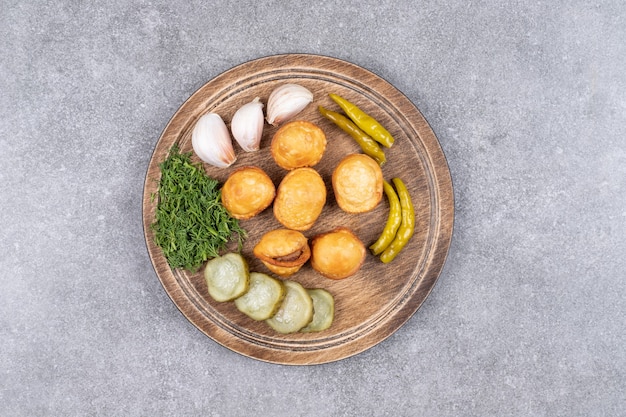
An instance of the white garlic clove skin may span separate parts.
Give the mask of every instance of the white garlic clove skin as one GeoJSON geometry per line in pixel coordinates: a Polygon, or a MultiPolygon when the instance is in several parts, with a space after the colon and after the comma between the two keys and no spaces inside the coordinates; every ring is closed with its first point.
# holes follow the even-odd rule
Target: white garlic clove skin
{"type": "Polygon", "coordinates": [[[251,152],[259,150],[264,125],[263,106],[258,96],[253,101],[244,105],[235,112],[231,121],[231,130],[234,138],[244,151],[251,152]]]}
{"type": "Polygon", "coordinates": [[[273,90],[268,99],[267,110],[267,122],[272,125],[277,126],[286,121],[289,120],[302,111],[307,105],[313,101],[313,93],[304,87],[296,84],[284,84],[273,90]]]}
{"type": "Polygon", "coordinates": [[[197,122],[192,133],[192,146],[194,151],[201,160],[207,163],[220,168],[226,168],[233,164],[237,159],[232,145],[232,141],[227,126],[219,115],[215,113],[209,113],[202,116],[197,122]]]}

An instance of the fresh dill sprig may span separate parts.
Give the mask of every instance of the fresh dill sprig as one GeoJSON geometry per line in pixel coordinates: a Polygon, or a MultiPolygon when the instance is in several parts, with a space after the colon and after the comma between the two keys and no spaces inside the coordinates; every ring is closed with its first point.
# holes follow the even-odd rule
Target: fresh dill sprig
{"type": "Polygon", "coordinates": [[[155,233],[155,243],[162,249],[171,268],[182,268],[195,272],[207,260],[218,256],[231,240],[237,238],[240,249],[247,234],[237,220],[228,213],[221,202],[221,192],[218,181],[207,175],[200,164],[195,164],[190,160],[191,153],[181,153],[177,144],[173,144],[168,156],[160,165],[161,177],[157,193],[158,199],[155,220],[151,227],[155,233]]]}

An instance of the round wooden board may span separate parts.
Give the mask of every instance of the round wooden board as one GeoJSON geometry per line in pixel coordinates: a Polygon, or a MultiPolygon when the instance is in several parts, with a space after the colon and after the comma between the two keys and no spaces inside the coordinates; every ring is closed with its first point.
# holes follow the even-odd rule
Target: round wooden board
{"type": "MultiPolygon", "coordinates": [[[[287,54],[262,58],[239,65],[212,79],[192,95],[173,116],[160,137],[149,164],[144,187],[143,204],[144,233],[149,254],[157,274],[166,291],[181,312],[199,329],[212,339],[235,352],[264,361],[283,364],[317,364],[331,362],[357,354],[377,344],[395,332],[415,313],[432,289],[444,264],[452,236],[454,209],[452,184],[448,166],[438,140],[419,110],[398,90],[380,77],[358,66],[335,58],[303,54],[287,54]],[[347,279],[336,281],[322,277],[307,264],[290,278],[308,288],[324,288],[334,295],[336,306],[335,321],[330,329],[316,333],[278,334],[263,322],[255,322],[238,311],[232,302],[218,303],[209,298],[201,270],[196,273],[170,268],[160,248],[155,245],[151,225],[154,221],[157,202],[152,196],[157,192],[160,175],[159,165],[176,142],[184,152],[191,152],[191,133],[198,118],[209,111],[219,113],[228,126],[235,110],[258,96],[266,106],[268,95],[277,86],[288,82],[300,84],[314,93],[314,101],[296,118],[317,123],[326,133],[328,142],[326,151],[320,163],[314,167],[324,179],[327,187],[327,201],[318,222],[304,234],[309,238],[340,225],[349,227],[368,246],[375,241],[383,228],[388,214],[388,204],[385,197],[374,211],[362,214],[348,214],[339,209],[335,201],[330,180],[334,167],[346,154],[362,152],[352,138],[318,114],[317,105],[340,111],[327,94],[332,92],[347,98],[381,122],[395,138],[395,145],[385,150],[387,159],[382,171],[386,181],[398,176],[405,182],[414,202],[416,214],[416,232],[409,244],[391,264],[384,264],[369,252],[361,270],[347,279]]],[[[204,164],[207,173],[222,183],[235,168],[247,165],[255,165],[265,170],[277,186],[287,172],[276,165],[269,152],[269,145],[276,128],[265,123],[260,152],[246,153],[234,142],[238,160],[228,169],[220,169],[204,164]]],[[[240,223],[249,234],[242,251],[252,271],[270,273],[252,254],[252,249],[264,232],[282,227],[276,220],[270,207],[258,216],[240,223]]]]}

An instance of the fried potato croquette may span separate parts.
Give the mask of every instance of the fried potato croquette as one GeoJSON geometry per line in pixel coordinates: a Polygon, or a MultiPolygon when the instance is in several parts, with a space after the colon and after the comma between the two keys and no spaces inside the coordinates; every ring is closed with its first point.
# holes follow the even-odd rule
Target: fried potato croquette
{"type": "Polygon", "coordinates": [[[370,211],[375,208],[382,198],[383,190],[383,175],[380,166],[370,157],[364,154],[350,154],[343,158],[332,173],[332,183],[335,196],[337,203],[341,209],[349,213],[361,213],[370,211]]]}
{"type": "Polygon", "coordinates": [[[366,256],[366,248],[360,239],[349,229],[345,227],[339,227],[331,231],[315,236],[311,241],[311,267],[327,278],[338,280],[346,278],[356,273],[362,265],[366,256]]]}
{"type": "Polygon", "coordinates": [[[306,121],[293,121],[282,126],[274,135],[271,142],[271,153],[274,159],[279,166],[287,170],[291,170],[302,167],[311,167],[317,164],[321,159],[324,153],[326,146],[326,137],[322,129],[310,122],[306,121]]]}
{"type": "Polygon", "coordinates": [[[274,199],[276,193],[276,189],[271,179],[262,169],[252,166],[246,166],[235,170],[228,178],[224,184],[221,191],[221,199],[222,203],[229,213],[235,218],[243,220],[253,217],[261,212],[268,207],[274,199]]]}
{"type": "Polygon", "coordinates": [[[273,207],[274,214],[277,220],[288,229],[303,231],[310,229],[313,225],[321,213],[326,201],[326,188],[322,177],[313,168],[298,168],[289,172],[283,179],[279,185],[276,194],[273,207]]]}
{"type": "Polygon", "coordinates": [[[283,229],[275,229],[264,234],[253,249],[254,255],[263,262],[268,269],[280,276],[289,276],[296,272],[309,260],[311,253],[307,238],[301,233],[295,230],[283,229]]]}

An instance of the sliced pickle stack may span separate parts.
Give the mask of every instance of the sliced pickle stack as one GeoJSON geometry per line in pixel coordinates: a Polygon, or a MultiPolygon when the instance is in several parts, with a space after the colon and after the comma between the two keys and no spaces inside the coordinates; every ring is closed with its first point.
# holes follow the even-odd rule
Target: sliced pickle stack
{"type": "Polygon", "coordinates": [[[299,332],[316,332],[328,329],[332,324],[334,317],[334,298],[328,291],[319,288],[309,289],[294,281],[278,279],[263,273],[250,272],[246,261],[239,253],[229,253],[208,261],[204,273],[209,295],[216,301],[220,302],[233,301],[238,310],[252,319],[258,321],[263,321],[275,331],[284,334],[299,332]]]}

